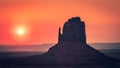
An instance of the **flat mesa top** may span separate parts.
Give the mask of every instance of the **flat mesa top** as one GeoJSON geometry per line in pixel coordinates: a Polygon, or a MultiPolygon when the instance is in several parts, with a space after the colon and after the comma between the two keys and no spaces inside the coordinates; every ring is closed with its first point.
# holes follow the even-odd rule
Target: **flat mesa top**
{"type": "Polygon", "coordinates": [[[73,17],[67,21],[72,22],[79,21],[80,22],[81,21],[80,17],[73,17]]]}

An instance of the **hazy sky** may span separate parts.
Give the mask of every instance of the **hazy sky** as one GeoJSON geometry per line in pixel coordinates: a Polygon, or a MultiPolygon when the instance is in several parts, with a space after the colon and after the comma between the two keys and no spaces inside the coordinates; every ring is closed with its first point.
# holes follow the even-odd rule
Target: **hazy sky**
{"type": "Polygon", "coordinates": [[[62,27],[62,26],[67,19],[76,16],[80,16],[83,21],[85,21],[86,27],[87,38],[87,42],[120,42],[120,0],[0,0],[0,44],[5,44],[14,45],[12,44],[21,45],[30,44],[49,43],[53,43],[57,42],[57,33],[59,26],[62,27]]]}

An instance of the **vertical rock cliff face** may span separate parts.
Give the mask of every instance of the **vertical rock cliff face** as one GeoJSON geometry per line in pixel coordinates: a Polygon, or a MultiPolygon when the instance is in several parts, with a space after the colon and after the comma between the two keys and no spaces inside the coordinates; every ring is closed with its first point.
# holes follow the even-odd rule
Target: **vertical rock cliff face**
{"type": "Polygon", "coordinates": [[[82,43],[86,43],[86,38],[85,29],[85,25],[83,21],[80,21],[82,20],[78,17],[74,17],[70,19],[66,22],[65,23],[63,27],[63,34],[61,34],[61,31],[59,27],[59,33],[58,38],[59,36],[58,40],[58,43],[65,41],[78,41],[82,43]]]}

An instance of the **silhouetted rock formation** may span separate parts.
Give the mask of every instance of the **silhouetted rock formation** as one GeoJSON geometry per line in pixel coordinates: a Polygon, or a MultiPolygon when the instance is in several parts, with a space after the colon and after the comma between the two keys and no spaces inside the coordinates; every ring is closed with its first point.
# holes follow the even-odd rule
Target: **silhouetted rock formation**
{"type": "MultiPolygon", "coordinates": [[[[58,43],[56,45],[52,47],[48,50],[49,51],[41,56],[44,56],[44,57],[51,57],[52,61],[51,61],[51,64],[53,62],[54,63],[55,62],[55,63],[59,63],[59,64],[80,64],[80,65],[83,64],[83,65],[88,65],[88,66],[91,65],[91,67],[90,68],[106,68],[106,67],[110,67],[113,68],[116,63],[116,60],[105,55],[97,50],[88,45],[87,45],[87,43],[86,43],[85,25],[83,21],[81,21],[81,19],[79,17],[74,17],[68,20],[68,22],[65,23],[63,28],[63,34],[61,34],[61,28],[60,27],[58,32],[58,43]]],[[[83,68],[86,68],[86,67],[83,66],[83,68]]],[[[87,67],[87,68],[89,68],[89,67],[87,67]]],[[[50,60],[50,59],[49,60],[50,60]]]]}
{"type": "Polygon", "coordinates": [[[61,34],[61,30],[60,29],[62,28],[59,28],[59,32],[58,35],[59,33],[58,38],[58,43],[61,43],[63,41],[78,41],[82,43],[86,43],[86,38],[85,29],[85,25],[83,21],[80,21],[82,20],[78,17],[74,17],[70,19],[69,18],[68,22],[65,22],[63,29],[63,34],[61,34]]]}

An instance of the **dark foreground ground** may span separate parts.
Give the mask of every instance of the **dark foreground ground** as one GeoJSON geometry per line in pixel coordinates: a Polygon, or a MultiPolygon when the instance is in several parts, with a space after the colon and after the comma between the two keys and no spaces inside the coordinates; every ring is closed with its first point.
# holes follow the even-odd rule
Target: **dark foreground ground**
{"type": "MultiPolygon", "coordinates": [[[[15,58],[23,57],[27,57],[31,56],[44,54],[46,52],[0,52],[0,59],[4,59],[15,58]]],[[[112,57],[116,59],[119,59],[120,61],[120,49],[100,49],[98,50],[108,56],[112,57]]]]}
{"type": "MultiPolygon", "coordinates": [[[[45,65],[5,65],[0,67],[1,68],[101,68],[105,67],[105,65],[97,66],[99,65],[92,65],[88,64],[88,65],[83,64],[73,65],[59,65],[61,64],[53,65],[47,64],[45,65]]],[[[116,68],[116,67],[108,67],[106,66],[106,68],[116,68]]],[[[117,68],[120,68],[118,66],[117,68]]]]}
{"type": "MultiPolygon", "coordinates": [[[[106,66],[106,68],[117,68],[115,67],[109,67],[109,66],[104,64],[100,65],[88,64],[39,64],[36,60],[36,64],[34,61],[33,64],[29,64],[29,61],[28,64],[24,64],[24,61],[22,61],[19,63],[23,62],[23,64],[18,64],[18,62],[10,64],[9,63],[0,64],[0,68],[101,68],[106,66]]],[[[43,54],[43,52],[1,52],[0,55],[0,60],[4,60],[2,59],[7,60],[7,58],[9,62],[10,60],[9,59],[13,58],[14,60],[14,58],[18,59],[16,58],[26,57],[24,58],[31,56],[43,54]]],[[[119,59],[120,61],[120,50],[118,49],[100,49],[102,50],[98,50],[104,53],[106,55],[112,57],[116,59],[119,59]]],[[[4,62],[2,61],[0,61],[0,63],[4,62]]],[[[120,65],[119,63],[118,65],[120,65]]],[[[117,67],[119,68],[119,66],[117,67]]]]}

